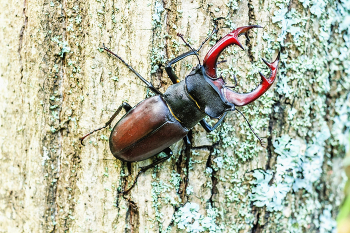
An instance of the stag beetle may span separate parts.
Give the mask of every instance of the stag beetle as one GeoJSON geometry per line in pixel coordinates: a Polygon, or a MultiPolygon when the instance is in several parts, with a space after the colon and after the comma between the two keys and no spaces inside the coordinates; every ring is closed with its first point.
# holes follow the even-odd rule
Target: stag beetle
{"type": "MultiPolygon", "coordinates": [[[[114,157],[123,161],[132,162],[145,160],[161,152],[165,152],[167,156],[141,168],[131,187],[122,193],[128,193],[135,184],[140,174],[171,157],[172,152],[169,146],[182,139],[188,142],[187,133],[199,122],[207,132],[214,130],[222,122],[228,111],[238,110],[234,106],[244,106],[254,101],[266,92],[275,81],[280,52],[274,62],[269,63],[263,59],[264,63],[270,68],[271,74],[269,80],[260,73],[262,82],[253,92],[243,94],[237,93],[228,87],[222,77],[217,77],[216,70],[218,57],[223,50],[230,45],[235,44],[244,49],[237,37],[253,28],[262,28],[256,24],[237,28],[218,41],[205,56],[202,66],[197,53],[206,41],[217,31],[217,26],[196,51],[183,39],[181,33],[179,36],[191,50],[175,58],[167,63],[165,70],[173,83],[164,94],[157,90],[151,83],[146,80],[120,57],[111,51],[103,45],[104,50],[118,58],[156,94],[155,96],[145,99],[133,107],[126,103],[122,103],[107,123],[102,127],[91,132],[80,138],[81,142],[89,135],[110,125],[112,121],[124,107],[126,113],[114,127],[110,135],[109,142],[110,149],[114,157]],[[190,55],[196,55],[200,63],[184,80],[180,81],[172,69],[172,65],[190,55]],[[207,115],[218,120],[214,126],[210,126],[203,118],[207,115]]],[[[261,140],[253,131],[256,136],[261,140]]]]}

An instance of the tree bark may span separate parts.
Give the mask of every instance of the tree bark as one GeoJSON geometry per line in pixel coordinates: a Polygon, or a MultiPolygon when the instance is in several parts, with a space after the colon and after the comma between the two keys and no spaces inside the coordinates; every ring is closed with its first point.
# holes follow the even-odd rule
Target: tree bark
{"type": "MultiPolygon", "coordinates": [[[[342,187],[345,181],[341,163],[346,147],[345,137],[350,127],[350,105],[349,100],[350,78],[350,33],[349,29],[350,7],[348,1],[322,0],[310,2],[306,0],[275,1],[269,0],[182,1],[178,0],[125,1],[103,0],[90,1],[52,0],[23,1],[1,0],[2,10],[0,14],[1,29],[0,90],[0,232],[333,232],[338,207],[342,199],[342,187]],[[115,159],[110,152],[108,140],[110,130],[105,129],[88,137],[83,147],[78,138],[94,129],[104,125],[124,100],[133,106],[152,94],[144,85],[122,62],[99,49],[103,43],[121,57],[163,93],[172,83],[163,70],[167,61],[189,50],[176,34],[181,32],[194,48],[198,48],[213,29],[213,18],[224,17],[219,24],[220,30],[200,50],[200,61],[219,39],[237,27],[248,25],[262,25],[264,29],[254,29],[240,39],[246,50],[233,47],[226,50],[220,59],[228,61],[220,64],[219,70],[228,81],[236,74],[238,81],[237,92],[249,92],[259,84],[258,70],[268,76],[268,70],[260,58],[273,61],[280,49],[281,57],[277,81],[270,90],[255,102],[240,109],[266,144],[266,148],[261,147],[245,121],[237,112],[229,113],[223,124],[209,135],[197,124],[189,135],[192,145],[188,147],[181,141],[171,147],[175,154],[169,160],[140,176],[136,185],[128,195],[118,195],[120,190],[131,185],[140,168],[151,163],[155,158],[130,164],[115,159]]],[[[193,55],[175,65],[175,72],[183,79],[198,62],[193,55]]]]}

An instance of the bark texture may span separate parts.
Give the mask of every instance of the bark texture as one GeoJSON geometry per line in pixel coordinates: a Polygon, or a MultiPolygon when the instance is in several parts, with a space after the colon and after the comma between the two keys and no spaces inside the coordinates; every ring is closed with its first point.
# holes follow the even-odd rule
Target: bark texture
{"type": "MultiPolygon", "coordinates": [[[[350,4],[348,0],[212,0],[173,0],[120,1],[110,0],[79,1],[75,0],[0,0],[0,46],[0,232],[297,232],[333,232],[338,207],[342,198],[342,187],[344,180],[341,163],[346,147],[345,135],[350,127],[349,113],[350,65],[350,4]],[[140,176],[134,189],[127,196],[118,195],[118,190],[131,184],[140,167],[150,164],[155,159],[129,164],[114,159],[109,150],[108,138],[110,131],[106,129],[88,137],[82,147],[79,137],[104,124],[124,100],[133,106],[151,94],[144,84],[118,60],[99,49],[103,42],[163,92],[171,83],[163,69],[167,61],[189,50],[175,34],[181,33],[196,49],[213,29],[213,18],[224,17],[219,24],[220,29],[200,51],[201,61],[212,45],[236,27],[253,24],[262,25],[264,29],[255,29],[240,38],[246,50],[230,47],[221,55],[227,62],[220,64],[219,71],[229,82],[236,74],[239,84],[235,91],[250,92],[260,81],[258,70],[268,76],[268,71],[261,58],[272,61],[281,49],[281,60],[276,84],[257,101],[241,109],[267,146],[262,148],[240,115],[232,111],[218,129],[208,135],[198,124],[189,135],[192,145],[187,146],[181,141],[172,146],[174,156],[162,164],[140,176]]],[[[177,75],[183,79],[198,62],[194,56],[175,64],[177,75]]]]}

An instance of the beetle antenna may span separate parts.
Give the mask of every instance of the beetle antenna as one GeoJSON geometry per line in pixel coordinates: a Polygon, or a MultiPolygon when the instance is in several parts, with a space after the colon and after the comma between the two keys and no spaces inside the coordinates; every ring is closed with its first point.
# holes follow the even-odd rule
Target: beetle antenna
{"type": "Polygon", "coordinates": [[[236,108],[235,110],[236,110],[243,116],[247,123],[249,127],[254,134],[258,139],[262,147],[265,148],[264,144],[261,138],[256,134],[252,128],[250,123],[249,122],[243,114],[243,113],[236,108]]]}
{"type": "Polygon", "coordinates": [[[183,41],[195,54],[197,58],[200,65],[201,65],[201,64],[197,51],[192,48],[189,44],[188,42],[185,42],[187,41],[183,38],[183,34],[177,33],[177,37],[178,35],[183,41]]]}
{"type": "Polygon", "coordinates": [[[197,52],[201,49],[204,44],[216,33],[217,33],[218,29],[218,25],[217,21],[222,19],[226,19],[223,17],[219,17],[215,19],[214,18],[214,22],[215,26],[213,30],[209,36],[205,39],[197,50],[197,52]]]}
{"type": "Polygon", "coordinates": [[[216,23],[215,26],[213,30],[209,36],[205,39],[197,50],[197,53],[202,47],[213,35],[215,33],[218,31],[218,27],[216,23]]]}
{"type": "Polygon", "coordinates": [[[201,65],[200,58],[199,60],[198,53],[199,51],[202,47],[213,35],[215,33],[218,31],[218,25],[217,21],[225,18],[223,17],[219,17],[215,19],[214,18],[214,22],[215,26],[213,30],[209,36],[205,39],[197,50],[195,50],[188,44],[190,43],[187,43],[183,37],[183,35],[179,33],[177,33],[177,37],[178,35],[188,47],[193,51],[197,58],[200,65],[201,65]]]}
{"type": "Polygon", "coordinates": [[[103,42],[103,47],[100,49],[103,49],[109,53],[116,57],[126,65],[132,72],[146,84],[148,88],[154,92],[156,94],[162,95],[162,93],[155,88],[151,83],[146,80],[136,71],[127,63],[119,56],[118,55],[114,53],[104,45],[104,43],[103,42]]]}

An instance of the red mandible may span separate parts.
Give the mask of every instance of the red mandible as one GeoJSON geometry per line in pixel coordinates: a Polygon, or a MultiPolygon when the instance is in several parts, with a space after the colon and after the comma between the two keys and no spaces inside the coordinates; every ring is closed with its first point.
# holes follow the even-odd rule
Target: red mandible
{"type": "MultiPolygon", "coordinates": [[[[265,78],[263,74],[259,72],[262,80],[261,84],[253,91],[249,93],[243,93],[245,94],[235,92],[230,89],[222,87],[221,91],[226,100],[233,104],[237,106],[243,106],[248,104],[252,102],[258,98],[266,92],[271,86],[275,80],[277,73],[277,69],[280,56],[280,52],[275,61],[270,63],[263,59],[264,63],[270,68],[271,74],[269,79],[265,78]]],[[[203,65],[205,69],[206,74],[213,79],[214,83],[218,83],[214,80],[217,79],[216,72],[217,61],[220,54],[224,49],[233,44],[235,44],[244,49],[242,45],[238,40],[238,37],[242,34],[253,28],[261,28],[261,26],[255,25],[240,27],[225,36],[210,49],[204,58],[203,65]]]]}

